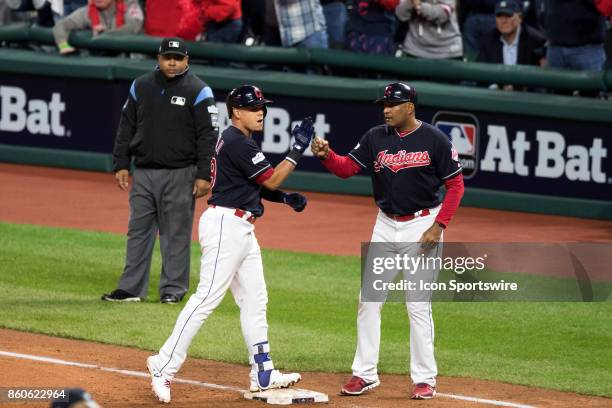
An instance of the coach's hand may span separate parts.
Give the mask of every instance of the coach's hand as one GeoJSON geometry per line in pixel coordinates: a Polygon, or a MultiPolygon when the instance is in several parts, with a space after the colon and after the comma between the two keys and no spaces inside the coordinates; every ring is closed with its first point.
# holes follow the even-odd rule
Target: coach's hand
{"type": "Polygon", "coordinates": [[[422,248],[427,248],[429,249],[434,247],[440,242],[443,229],[437,222],[434,222],[432,226],[424,232],[419,241],[422,248]]]}
{"type": "Polygon", "coordinates": [[[129,171],[124,169],[120,170],[115,173],[115,178],[120,189],[124,191],[128,191],[129,182],[128,184],[129,176],[129,171]]]}
{"type": "Polygon", "coordinates": [[[311,151],[317,158],[325,160],[329,154],[329,141],[316,137],[312,141],[311,147],[311,151]]]}
{"type": "Polygon", "coordinates": [[[211,185],[209,181],[202,179],[196,179],[193,189],[193,195],[194,195],[196,199],[200,198],[204,196],[210,191],[211,185]]]}
{"type": "Polygon", "coordinates": [[[297,193],[284,193],[283,198],[283,202],[291,207],[294,211],[299,212],[303,211],[307,204],[307,199],[304,195],[297,193]]]}
{"type": "Polygon", "coordinates": [[[292,132],[292,136],[294,137],[294,142],[291,148],[299,151],[303,153],[310,144],[312,138],[314,134],[313,122],[311,117],[307,117],[302,120],[301,125],[296,125],[292,132]]]}

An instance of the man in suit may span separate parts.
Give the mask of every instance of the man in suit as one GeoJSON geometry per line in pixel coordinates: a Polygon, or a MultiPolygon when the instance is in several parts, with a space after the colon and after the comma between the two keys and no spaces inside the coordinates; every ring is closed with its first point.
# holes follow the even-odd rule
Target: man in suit
{"type": "Polygon", "coordinates": [[[536,30],[522,23],[522,6],[517,0],[498,0],[495,10],[496,29],[491,31],[489,35],[483,38],[478,58],[478,62],[494,63],[508,65],[530,65],[543,66],[545,62],[544,55],[546,39],[536,30]]]}

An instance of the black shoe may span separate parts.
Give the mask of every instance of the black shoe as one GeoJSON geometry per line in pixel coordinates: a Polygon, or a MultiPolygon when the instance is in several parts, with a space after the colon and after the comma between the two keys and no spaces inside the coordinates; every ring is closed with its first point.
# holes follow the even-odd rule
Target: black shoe
{"type": "Polygon", "coordinates": [[[166,304],[176,304],[180,302],[181,300],[178,296],[170,294],[166,294],[161,297],[160,302],[166,304]]]}
{"type": "Polygon", "coordinates": [[[109,294],[102,295],[101,300],[113,302],[140,302],[141,298],[133,295],[125,291],[120,289],[116,289],[109,294]]]}

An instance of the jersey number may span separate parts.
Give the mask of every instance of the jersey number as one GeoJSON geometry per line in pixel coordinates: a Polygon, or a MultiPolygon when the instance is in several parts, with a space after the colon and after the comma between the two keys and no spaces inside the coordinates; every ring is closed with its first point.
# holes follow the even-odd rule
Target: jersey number
{"type": "Polygon", "coordinates": [[[213,157],[211,160],[211,190],[213,189],[215,184],[216,178],[216,173],[217,167],[216,162],[216,158],[213,157]]]}

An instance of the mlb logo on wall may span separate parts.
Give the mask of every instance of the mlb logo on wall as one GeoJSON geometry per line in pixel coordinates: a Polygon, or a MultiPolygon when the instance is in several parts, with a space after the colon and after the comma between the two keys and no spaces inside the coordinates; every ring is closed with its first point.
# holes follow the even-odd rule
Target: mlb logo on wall
{"type": "Polygon", "coordinates": [[[177,105],[184,106],[186,101],[186,100],[184,97],[174,96],[171,99],[171,103],[177,105]]]}
{"type": "Polygon", "coordinates": [[[441,130],[449,137],[462,165],[464,178],[471,178],[476,172],[478,168],[479,126],[477,118],[472,114],[444,111],[440,111],[435,114],[432,121],[434,126],[441,130]]]}

